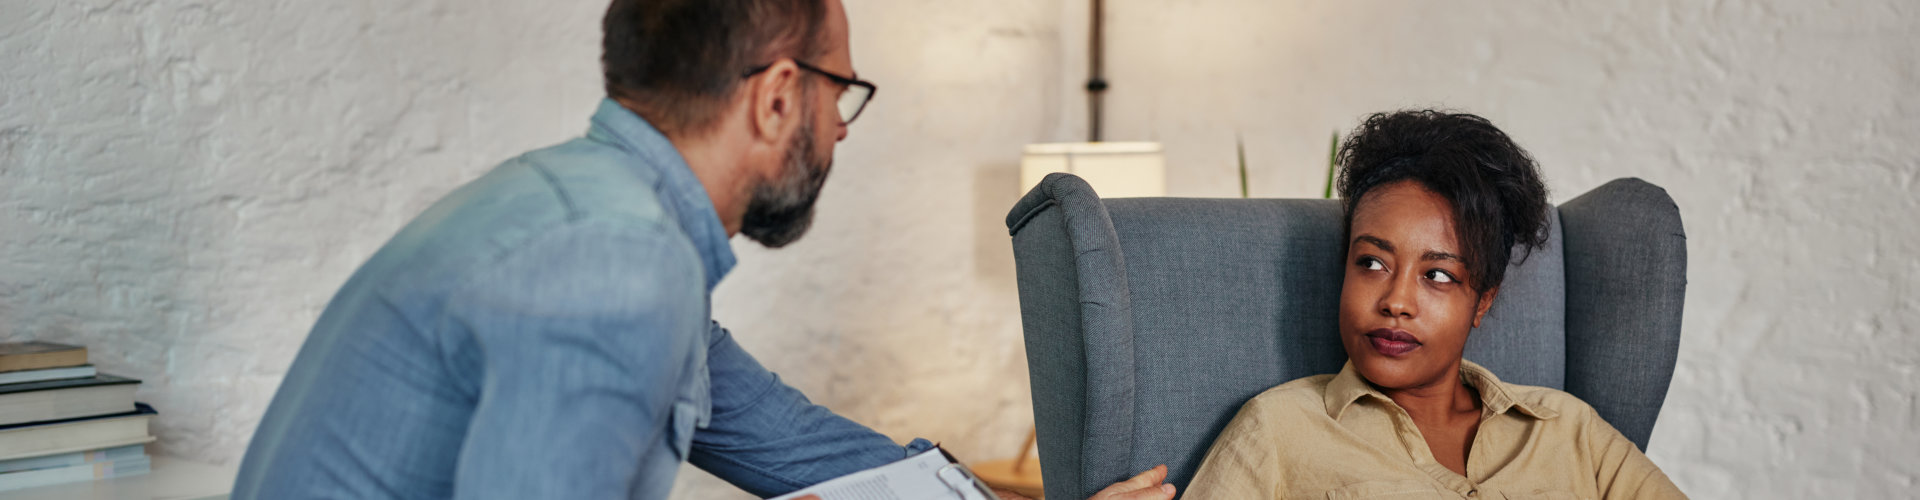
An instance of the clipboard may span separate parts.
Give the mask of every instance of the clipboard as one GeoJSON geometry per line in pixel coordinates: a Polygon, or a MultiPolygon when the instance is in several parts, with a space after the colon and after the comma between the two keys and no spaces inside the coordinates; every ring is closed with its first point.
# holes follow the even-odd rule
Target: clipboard
{"type": "Polygon", "coordinates": [[[999,500],[986,483],[942,448],[937,445],[931,449],[889,464],[853,473],[777,497],[771,500],[999,500]]]}

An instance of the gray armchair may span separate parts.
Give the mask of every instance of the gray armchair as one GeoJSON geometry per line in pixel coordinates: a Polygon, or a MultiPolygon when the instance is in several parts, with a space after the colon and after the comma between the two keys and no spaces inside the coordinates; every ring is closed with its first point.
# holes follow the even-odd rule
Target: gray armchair
{"type": "MultiPolygon", "coordinates": [[[[1346,358],[1336,333],[1343,252],[1340,205],[1335,200],[1138,198],[1102,200],[1081,178],[1054,173],[1018,202],[1009,215],[1046,496],[1076,500],[1156,464],[1168,464],[1171,482],[1184,491],[1214,439],[1243,403],[1269,387],[1303,376],[1337,372],[1346,358]]],[[[1671,379],[1679,339],[1686,270],[1686,243],[1677,207],[1663,189],[1637,179],[1620,178],[1557,207],[1547,247],[1510,271],[1494,307],[1470,338],[1465,355],[1508,382],[1564,389],[1594,406],[1604,418],[1644,450],[1671,379]]]]}

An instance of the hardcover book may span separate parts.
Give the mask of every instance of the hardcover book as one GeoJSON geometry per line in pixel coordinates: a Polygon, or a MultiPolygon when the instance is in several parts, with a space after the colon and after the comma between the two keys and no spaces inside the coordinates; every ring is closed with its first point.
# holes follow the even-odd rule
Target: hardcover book
{"type": "Polygon", "coordinates": [[[135,457],[102,460],[70,466],[15,472],[0,474],[0,491],[10,491],[22,489],[146,474],[151,471],[151,459],[143,454],[135,457]]]}
{"type": "Polygon", "coordinates": [[[89,378],[58,380],[0,385],[0,425],[59,420],[130,412],[135,410],[134,393],[139,384],[138,380],[103,374],[89,378]]]}
{"type": "Polygon", "coordinates": [[[91,378],[97,375],[97,369],[92,365],[86,364],[75,366],[49,368],[4,372],[0,372],[0,384],[10,384],[80,378],[91,378]]]}
{"type": "Polygon", "coordinates": [[[86,349],[82,347],[48,342],[29,341],[0,343],[0,372],[3,372],[84,365],[88,363],[86,349]]]}
{"type": "Polygon", "coordinates": [[[107,461],[145,457],[144,444],[128,445],[63,453],[34,457],[5,460],[0,460],[0,477],[4,477],[5,473],[67,467],[107,461]]]}
{"type": "Polygon", "coordinates": [[[0,426],[0,460],[7,460],[152,442],[155,438],[150,435],[149,422],[156,413],[151,406],[136,403],[136,411],[123,413],[46,422],[0,426]]]}

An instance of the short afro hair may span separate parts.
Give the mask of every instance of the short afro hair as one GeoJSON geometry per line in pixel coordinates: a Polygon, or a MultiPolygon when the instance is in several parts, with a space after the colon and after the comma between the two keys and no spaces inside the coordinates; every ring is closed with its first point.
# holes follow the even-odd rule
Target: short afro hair
{"type": "Polygon", "coordinates": [[[1350,134],[1337,152],[1338,190],[1343,200],[1348,245],[1355,208],[1372,189],[1402,181],[1413,181],[1450,201],[1452,218],[1471,288],[1482,294],[1501,285],[1509,262],[1521,262],[1546,243],[1549,220],[1547,191],[1533,157],[1487,120],[1477,115],[1430,110],[1410,110],[1372,114],[1350,134]],[[1519,259],[1512,258],[1516,245],[1522,248],[1519,259]]]}

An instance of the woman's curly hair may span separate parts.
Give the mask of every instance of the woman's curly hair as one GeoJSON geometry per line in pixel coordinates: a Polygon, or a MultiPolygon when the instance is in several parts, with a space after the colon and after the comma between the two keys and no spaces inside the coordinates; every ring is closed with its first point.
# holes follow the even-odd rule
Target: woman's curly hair
{"type": "Polygon", "coordinates": [[[1430,110],[1413,110],[1372,114],[1350,134],[1337,153],[1339,193],[1343,200],[1349,245],[1353,211],[1372,189],[1402,181],[1413,181],[1448,200],[1453,210],[1452,218],[1468,273],[1467,281],[1476,292],[1484,293],[1500,285],[1509,262],[1521,262],[1546,243],[1549,219],[1547,191],[1534,160],[1506,134],[1478,115],[1430,110]],[[1512,257],[1516,245],[1522,253],[1517,260],[1512,257]]]}

